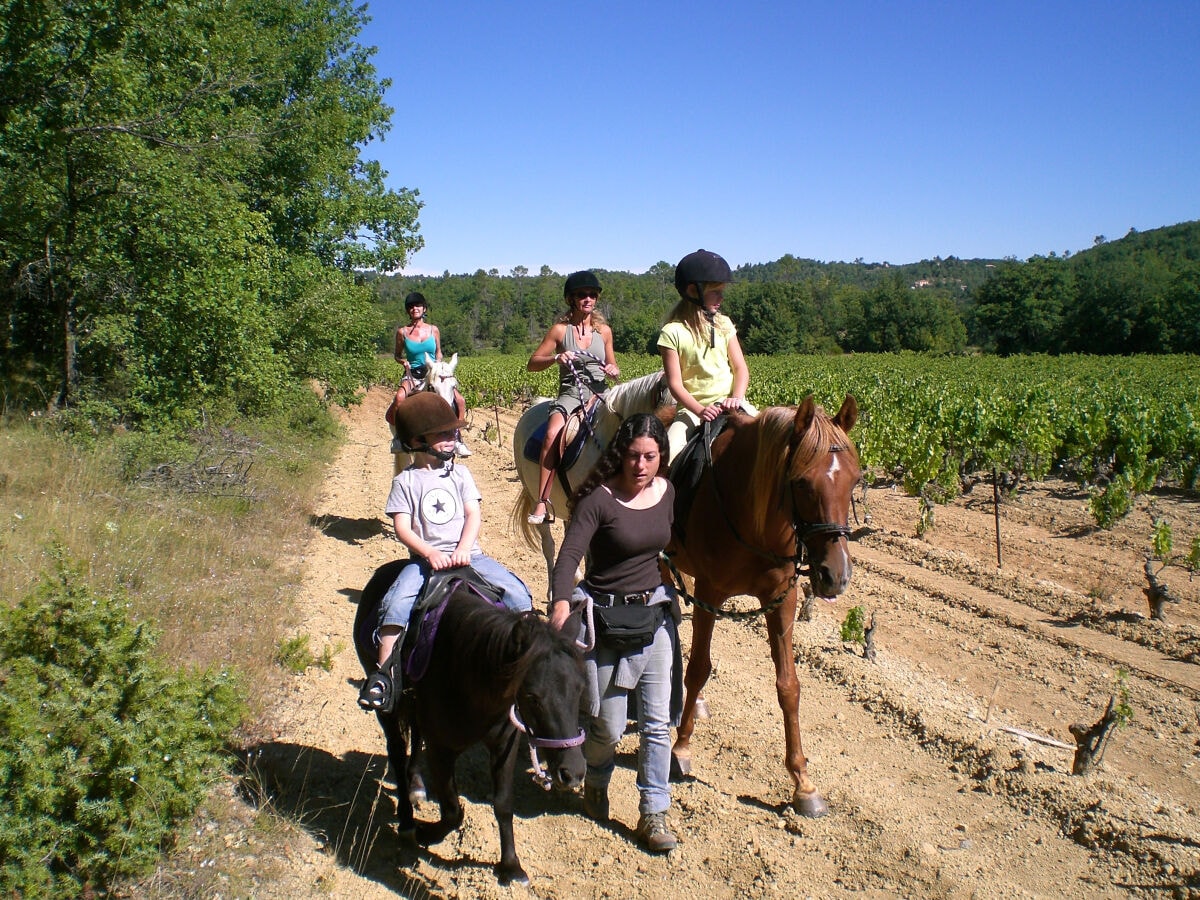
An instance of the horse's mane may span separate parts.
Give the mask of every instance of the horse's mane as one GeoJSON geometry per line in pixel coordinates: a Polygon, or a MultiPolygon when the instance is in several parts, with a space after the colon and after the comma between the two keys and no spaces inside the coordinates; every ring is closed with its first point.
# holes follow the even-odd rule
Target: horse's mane
{"type": "Polygon", "coordinates": [[[815,463],[823,458],[835,447],[853,455],[854,463],[858,462],[857,449],[844,431],[834,423],[822,407],[818,405],[810,426],[802,436],[791,457],[790,466],[786,466],[795,424],[797,407],[769,407],[742,427],[757,428],[759,433],[748,493],[752,507],[752,519],[757,533],[765,536],[773,514],[778,514],[786,497],[785,491],[790,482],[806,475],[815,463]]]}
{"type": "Polygon", "coordinates": [[[605,392],[605,403],[622,418],[638,412],[654,412],[662,402],[662,394],[665,390],[665,377],[660,370],[649,374],[610,386],[605,392]]]}
{"type": "Polygon", "coordinates": [[[542,620],[530,614],[521,614],[495,606],[460,587],[451,598],[441,628],[451,624],[455,633],[455,668],[466,677],[497,692],[508,692],[523,680],[531,665],[540,657],[556,650],[574,651],[572,643],[542,620]]]}

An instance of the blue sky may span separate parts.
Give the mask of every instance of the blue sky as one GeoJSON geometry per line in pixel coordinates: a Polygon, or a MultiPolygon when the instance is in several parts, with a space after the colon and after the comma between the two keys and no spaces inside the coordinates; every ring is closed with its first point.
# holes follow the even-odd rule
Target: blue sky
{"type": "Polygon", "coordinates": [[[392,130],[363,151],[387,170],[389,187],[419,189],[424,248],[412,257],[406,272],[433,274],[548,267],[561,274],[586,267],[638,272],[701,247],[720,252],[734,266],[793,256],[821,260],[905,263],[936,257],[1025,257],[1088,249],[1098,234],[1109,238],[1200,218],[1200,1],[1128,2],[837,2],[609,2],[597,4],[374,0],[360,43],[379,48],[373,60],[381,78],[391,78],[392,130]]]}

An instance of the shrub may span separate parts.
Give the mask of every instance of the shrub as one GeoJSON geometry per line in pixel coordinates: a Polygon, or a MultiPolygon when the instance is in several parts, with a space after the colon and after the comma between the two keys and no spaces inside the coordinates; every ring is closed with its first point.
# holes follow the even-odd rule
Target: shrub
{"type": "Polygon", "coordinates": [[[131,622],[123,595],[97,595],[56,549],[57,567],[11,609],[0,610],[0,895],[35,897],[78,897],[102,889],[115,878],[145,873],[155,865],[162,850],[170,844],[176,824],[190,816],[226,763],[225,739],[241,718],[241,704],[236,683],[227,673],[172,673],[152,654],[158,636],[148,625],[131,622]]]}

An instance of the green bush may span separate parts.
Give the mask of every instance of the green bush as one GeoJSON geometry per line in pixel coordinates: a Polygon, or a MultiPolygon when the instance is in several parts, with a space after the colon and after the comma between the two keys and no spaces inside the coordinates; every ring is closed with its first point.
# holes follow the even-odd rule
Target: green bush
{"type": "Polygon", "coordinates": [[[98,596],[57,550],[57,568],[11,609],[0,610],[0,896],[75,897],[102,889],[114,879],[148,872],[171,841],[177,824],[190,816],[226,763],[225,740],[240,719],[242,707],[235,681],[226,673],[183,674],[171,671],[152,655],[157,636],[148,625],[131,622],[123,596],[98,596]]]}

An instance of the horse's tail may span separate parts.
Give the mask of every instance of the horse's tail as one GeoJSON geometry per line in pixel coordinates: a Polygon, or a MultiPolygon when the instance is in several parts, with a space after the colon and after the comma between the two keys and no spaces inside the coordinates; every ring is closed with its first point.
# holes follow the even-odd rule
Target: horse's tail
{"type": "Polygon", "coordinates": [[[528,523],[528,517],[532,512],[534,505],[533,499],[526,490],[522,490],[518,495],[511,514],[511,529],[517,532],[531,549],[539,549],[541,545],[541,537],[537,526],[528,523]]]}

